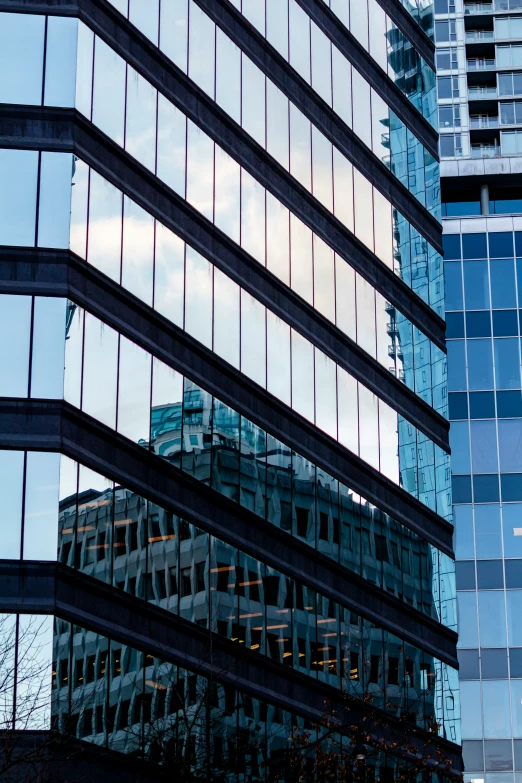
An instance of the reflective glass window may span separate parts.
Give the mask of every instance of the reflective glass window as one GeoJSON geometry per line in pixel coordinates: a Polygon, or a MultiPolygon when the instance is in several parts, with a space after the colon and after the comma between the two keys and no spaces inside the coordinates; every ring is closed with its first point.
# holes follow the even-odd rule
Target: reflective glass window
{"type": "Polygon", "coordinates": [[[2,76],[0,80],[0,102],[10,104],[27,104],[40,105],[42,101],[42,87],[45,21],[45,17],[40,15],[17,13],[0,13],[0,72],[2,76]]]}

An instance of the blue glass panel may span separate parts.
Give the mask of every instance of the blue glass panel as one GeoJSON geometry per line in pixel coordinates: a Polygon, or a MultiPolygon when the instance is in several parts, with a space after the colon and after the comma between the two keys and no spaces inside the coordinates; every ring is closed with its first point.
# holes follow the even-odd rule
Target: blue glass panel
{"type": "Polygon", "coordinates": [[[473,473],[493,473],[498,471],[497,454],[497,446],[496,425],[495,421],[475,421],[471,421],[471,442],[473,473]]]}
{"type": "Polygon", "coordinates": [[[452,476],[452,497],[454,503],[472,503],[471,478],[468,474],[468,476],[452,476]]]}
{"type": "MultiPolygon", "coordinates": [[[[522,557],[522,504],[516,503],[504,503],[502,507],[502,523],[505,555],[511,557],[522,557]]],[[[508,478],[508,476],[501,477],[503,498],[504,499],[504,479],[508,478]]]]}
{"type": "Polygon", "coordinates": [[[469,424],[466,420],[465,422],[453,422],[450,431],[450,443],[452,455],[452,469],[455,474],[467,474],[471,473],[470,458],[469,431],[469,424]]]}
{"type": "Polygon", "coordinates": [[[490,647],[502,647],[506,646],[506,629],[504,603],[504,593],[501,591],[484,591],[478,593],[481,646],[490,647]]]}
{"type": "Polygon", "coordinates": [[[500,418],[507,418],[522,417],[522,395],[521,391],[501,391],[496,393],[497,405],[497,416],[500,418]]]}
{"type": "Polygon", "coordinates": [[[451,420],[466,419],[469,417],[468,408],[468,399],[466,393],[451,393],[448,395],[449,411],[448,418],[451,420]]]}
{"type": "Polygon", "coordinates": [[[462,234],[462,241],[463,259],[483,259],[487,258],[487,250],[486,234],[462,234]]]}
{"type": "Polygon", "coordinates": [[[500,389],[516,389],[521,387],[520,372],[520,361],[519,342],[518,338],[494,339],[495,367],[496,386],[500,389]]]}
{"type": "Polygon", "coordinates": [[[461,259],[461,237],[460,233],[455,235],[443,235],[443,256],[445,261],[453,259],[461,259]]]}
{"type": "Polygon", "coordinates": [[[499,502],[500,498],[499,485],[499,481],[497,473],[492,475],[483,475],[473,476],[473,495],[475,503],[490,503],[499,502]]]}
{"type": "Polygon", "coordinates": [[[5,103],[27,104],[40,105],[42,100],[43,55],[44,47],[45,15],[2,13],[0,17],[0,102],[5,103]]]}
{"type": "Polygon", "coordinates": [[[487,339],[467,340],[468,372],[469,386],[470,390],[478,390],[493,389],[493,383],[492,341],[487,339]]]}
{"type": "Polygon", "coordinates": [[[516,307],[515,269],[513,259],[499,259],[490,261],[491,290],[492,308],[505,308],[516,307]]]}
{"type": "Polygon", "coordinates": [[[502,540],[500,518],[500,506],[497,504],[486,504],[482,505],[478,504],[474,508],[475,530],[476,552],[476,558],[502,558],[502,540]]]}
{"type": "Polygon", "coordinates": [[[504,503],[522,501],[522,474],[512,473],[501,475],[502,499],[504,503]]]}
{"type": "Polygon", "coordinates": [[[489,254],[490,258],[505,258],[513,256],[513,232],[496,232],[488,234],[489,242],[489,254]]]}
{"type": "Polygon", "coordinates": [[[469,396],[470,418],[476,419],[487,418],[495,418],[495,398],[493,392],[472,392],[469,396]]]}
{"type": "Polygon", "coordinates": [[[487,261],[471,261],[464,264],[464,284],[466,309],[473,310],[487,309],[490,305],[488,271],[488,266],[487,261]]]}
{"type": "Polygon", "coordinates": [[[492,312],[493,320],[493,332],[494,336],[514,336],[518,335],[518,314],[516,310],[500,310],[492,312]]]}
{"type": "Polygon", "coordinates": [[[445,282],[445,298],[446,310],[463,310],[462,278],[462,264],[459,262],[447,262],[444,264],[445,282]]]}
{"type": "Polygon", "coordinates": [[[448,391],[457,391],[466,389],[467,385],[466,378],[465,341],[450,341],[447,346],[448,358],[448,391]]]}
{"type": "Polygon", "coordinates": [[[474,557],[473,515],[473,507],[470,505],[456,505],[454,509],[454,516],[455,534],[454,538],[455,556],[459,559],[470,559],[474,557]]]}
{"type": "Polygon", "coordinates": [[[466,312],[466,334],[468,338],[483,337],[487,337],[491,336],[491,317],[489,309],[488,311],[476,311],[466,312]]]}
{"type": "Polygon", "coordinates": [[[446,338],[448,339],[464,337],[464,312],[454,312],[446,314],[446,338]]]}

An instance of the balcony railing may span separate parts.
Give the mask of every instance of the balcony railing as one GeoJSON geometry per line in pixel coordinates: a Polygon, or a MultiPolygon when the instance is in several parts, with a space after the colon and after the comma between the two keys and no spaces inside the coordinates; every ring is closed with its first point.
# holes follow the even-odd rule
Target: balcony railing
{"type": "Polygon", "coordinates": [[[495,69],[495,59],[491,58],[477,58],[473,59],[467,59],[467,69],[470,71],[495,69]]]}
{"type": "Polygon", "coordinates": [[[496,88],[488,87],[468,87],[468,98],[478,100],[497,99],[497,92],[496,88]]]}
{"type": "Polygon", "coordinates": [[[471,148],[472,158],[490,158],[499,157],[501,153],[500,145],[472,145],[471,148]]]}
{"type": "Polygon", "coordinates": [[[479,42],[491,42],[495,40],[494,35],[494,31],[488,30],[476,30],[472,31],[466,31],[466,43],[479,42]]]}
{"type": "Polygon", "coordinates": [[[491,2],[477,2],[473,3],[465,4],[464,11],[466,15],[471,14],[487,14],[493,12],[493,7],[491,2]]]}
{"type": "Polygon", "coordinates": [[[470,129],[484,129],[499,128],[499,120],[498,116],[470,116],[470,129]]]}

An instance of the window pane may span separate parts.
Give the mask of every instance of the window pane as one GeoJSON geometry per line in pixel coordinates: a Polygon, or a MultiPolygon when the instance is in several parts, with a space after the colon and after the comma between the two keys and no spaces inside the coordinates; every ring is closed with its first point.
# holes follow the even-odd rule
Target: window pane
{"type": "Polygon", "coordinates": [[[61,298],[45,297],[35,297],[31,384],[31,397],[63,399],[64,383],[64,361],[67,300],[61,298]]]}
{"type": "Polygon", "coordinates": [[[0,102],[7,103],[40,105],[42,100],[42,83],[45,19],[44,15],[35,15],[16,13],[0,13],[0,102]]]}
{"type": "Polygon", "coordinates": [[[479,605],[480,637],[481,646],[486,647],[502,647],[506,646],[506,630],[504,600],[504,595],[503,591],[479,591],[478,595],[479,605]]]}
{"type": "Polygon", "coordinates": [[[134,343],[120,335],[118,393],[118,432],[138,443],[145,446],[149,441],[149,425],[151,390],[151,356],[145,351],[134,343]]]}
{"type": "Polygon", "coordinates": [[[38,246],[50,248],[61,248],[65,249],[69,247],[70,233],[71,199],[71,184],[73,172],[73,156],[69,154],[46,152],[41,152],[40,192],[38,227],[38,246]]]}
{"type": "Polygon", "coordinates": [[[313,346],[304,338],[292,329],[292,408],[303,416],[309,421],[314,422],[314,367],[313,346]]]}
{"type": "Polygon", "coordinates": [[[27,452],[27,468],[25,494],[25,508],[24,531],[23,556],[25,560],[57,560],[58,530],[58,513],[60,474],[60,454],[46,452],[27,452]]]}
{"type": "Polygon", "coordinates": [[[2,559],[20,559],[21,546],[22,501],[23,489],[24,452],[17,451],[0,450],[0,489],[3,507],[2,516],[2,535],[0,539],[0,555],[2,559]]]}
{"type": "Polygon", "coordinates": [[[127,73],[127,97],[125,135],[125,149],[148,169],[153,172],[155,171],[156,132],[156,113],[157,91],[145,79],[129,66],[127,73]]]}
{"type": "Polygon", "coordinates": [[[266,308],[248,293],[242,289],[241,294],[241,371],[266,389],[266,308]]]}
{"type": "Polygon", "coordinates": [[[483,697],[484,735],[487,738],[511,737],[509,686],[507,681],[497,680],[495,681],[483,681],[482,685],[483,697]]]}
{"type": "Polygon", "coordinates": [[[184,294],[185,276],[184,272],[185,260],[185,244],[179,237],[160,223],[156,222],[155,272],[154,291],[154,308],[178,326],[183,327],[184,311],[184,294]]]}
{"type": "Polygon", "coordinates": [[[124,60],[118,55],[97,36],[95,42],[94,73],[93,104],[93,122],[114,141],[123,146],[124,132],[125,82],[126,65],[124,60]]]}
{"type": "Polygon", "coordinates": [[[34,246],[35,240],[36,206],[38,155],[37,151],[0,149],[0,243],[4,245],[34,246]]]}
{"type": "Polygon", "coordinates": [[[152,306],[154,239],[154,221],[151,215],[125,196],[124,201],[124,218],[122,268],[122,285],[148,305],[152,306]]]}
{"type": "Polygon", "coordinates": [[[239,286],[219,270],[214,267],[214,351],[235,367],[239,369],[240,298],[240,291],[239,286]]]}
{"type": "Polygon", "coordinates": [[[116,396],[117,374],[118,333],[91,315],[87,313],[85,317],[85,334],[83,380],[83,398],[82,409],[87,413],[113,429],[116,423],[116,396]],[[103,377],[103,385],[99,382],[103,377]]]}
{"type": "Polygon", "coordinates": [[[10,295],[2,294],[0,298],[0,335],[9,335],[9,339],[1,339],[0,344],[0,365],[3,369],[0,375],[0,396],[11,397],[28,397],[29,359],[31,327],[31,297],[27,296],[10,295]]]}
{"type": "Polygon", "coordinates": [[[290,327],[282,320],[269,310],[267,310],[267,390],[289,406],[292,398],[290,392],[291,380],[290,343],[290,327]]]}
{"type": "Polygon", "coordinates": [[[91,169],[90,180],[90,196],[87,261],[118,283],[120,282],[121,246],[122,230],[122,193],[91,169]]]}
{"type": "Polygon", "coordinates": [[[44,104],[50,106],[71,107],[75,106],[77,48],[78,38],[78,19],[55,16],[47,16],[47,34],[45,88],[44,104]]]}

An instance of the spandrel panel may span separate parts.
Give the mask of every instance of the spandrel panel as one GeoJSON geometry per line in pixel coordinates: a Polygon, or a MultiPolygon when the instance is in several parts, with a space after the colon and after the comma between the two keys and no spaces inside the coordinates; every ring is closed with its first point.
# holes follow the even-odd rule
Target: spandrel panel
{"type": "MultiPolygon", "coordinates": [[[[216,33],[216,101],[239,125],[241,121],[241,49],[218,27],[216,33]]],[[[245,63],[249,62],[247,57],[243,59],[245,63]]]]}
{"type": "Polygon", "coordinates": [[[32,297],[3,294],[0,297],[0,334],[5,336],[0,342],[0,397],[26,397],[28,393],[29,366],[31,327],[32,297]]]}
{"type": "Polygon", "coordinates": [[[100,39],[96,35],[94,51],[94,75],[92,121],[104,132],[121,146],[123,146],[124,134],[125,88],[126,66],[125,61],[100,39]]]}
{"type": "Polygon", "coordinates": [[[34,15],[14,13],[0,13],[0,72],[2,76],[0,80],[0,102],[10,104],[19,104],[40,105],[42,100],[43,57],[44,53],[45,17],[41,15],[34,15]]]}
{"type": "Polygon", "coordinates": [[[191,248],[187,246],[186,251],[186,280],[185,303],[185,327],[186,331],[209,348],[212,348],[212,308],[213,286],[213,267],[205,258],[191,248]]]}
{"type": "Polygon", "coordinates": [[[149,417],[151,393],[151,356],[137,345],[124,337],[120,335],[119,356],[117,430],[126,437],[143,446],[149,443],[149,417]]]}
{"type": "Polygon", "coordinates": [[[195,3],[191,3],[189,19],[189,59],[188,76],[213,99],[215,95],[215,25],[210,19],[195,3]]]}
{"type": "Polygon", "coordinates": [[[56,453],[44,452],[27,452],[24,518],[23,560],[56,560],[57,556],[58,522],[58,511],[60,480],[60,455],[56,453]]]}
{"type": "Polygon", "coordinates": [[[79,20],[70,18],[54,16],[49,16],[47,20],[47,32],[45,72],[45,83],[44,104],[50,106],[73,107],[75,103],[77,76],[76,70],[79,20]]]}
{"type": "Polygon", "coordinates": [[[82,409],[88,414],[114,429],[116,424],[116,404],[118,337],[118,333],[88,313],[85,315],[83,381],[82,409]]]}
{"type": "Polygon", "coordinates": [[[214,144],[211,139],[189,120],[187,126],[187,201],[212,222],[214,214],[213,206],[214,172],[214,144]]]}
{"type": "Polygon", "coordinates": [[[266,308],[249,294],[243,290],[241,294],[241,371],[264,388],[266,388],[266,308]]]}
{"type": "Polygon", "coordinates": [[[185,250],[185,243],[176,235],[162,224],[156,221],[155,232],[154,296],[154,308],[175,324],[183,328],[184,320],[185,250]]]}
{"type": "Polygon", "coordinates": [[[31,247],[35,245],[36,202],[37,190],[38,152],[25,150],[0,149],[0,243],[4,245],[27,246],[31,247]]]}
{"type": "Polygon", "coordinates": [[[51,699],[53,648],[53,616],[29,615],[18,615],[17,652],[15,729],[20,730],[49,730],[51,726],[51,699]]]}
{"type": "Polygon", "coordinates": [[[187,137],[187,119],[180,111],[163,96],[158,92],[157,146],[156,163],[156,175],[184,199],[185,197],[186,149],[187,137]]]}
{"type": "Polygon", "coordinates": [[[154,251],[154,220],[147,212],[125,196],[124,201],[123,232],[122,267],[121,283],[124,287],[150,306],[152,305],[153,291],[154,251]]]}
{"type": "Polygon", "coordinates": [[[185,73],[187,73],[188,67],[187,57],[188,53],[187,47],[188,41],[188,0],[179,0],[175,3],[161,3],[160,16],[160,49],[185,73]]]}
{"type": "Polygon", "coordinates": [[[214,287],[213,316],[214,320],[213,349],[216,353],[235,367],[239,369],[240,361],[240,287],[219,270],[214,268],[214,287]]]}
{"type": "Polygon", "coordinates": [[[157,92],[155,88],[132,68],[128,65],[127,72],[127,88],[125,126],[125,149],[148,169],[154,173],[156,162],[156,136],[157,92]]]}
{"type": "Polygon", "coordinates": [[[87,261],[114,280],[119,284],[120,278],[123,198],[120,191],[91,169],[90,176],[90,190],[88,240],[87,261]]]}
{"type": "Polygon", "coordinates": [[[235,161],[220,148],[216,146],[215,167],[215,212],[214,223],[219,228],[236,243],[240,245],[240,209],[241,187],[241,168],[235,161]]]}
{"type": "Polygon", "coordinates": [[[42,152],[41,157],[38,226],[38,239],[37,243],[39,247],[49,247],[67,249],[69,245],[71,230],[70,220],[73,167],[73,155],[60,153],[42,152]]]}
{"type": "Polygon", "coordinates": [[[22,507],[23,497],[24,462],[24,451],[14,451],[0,450],[0,489],[3,500],[2,525],[2,534],[0,538],[0,558],[5,559],[19,559],[21,554],[22,507]]]}
{"type": "Polygon", "coordinates": [[[294,330],[292,330],[292,408],[310,421],[314,422],[314,348],[309,342],[294,330]]]}
{"type": "Polygon", "coordinates": [[[47,297],[34,297],[34,314],[31,377],[31,385],[30,396],[38,398],[49,398],[62,399],[64,391],[64,364],[67,316],[67,300],[59,298],[47,297]]]}
{"type": "Polygon", "coordinates": [[[291,405],[291,374],[290,327],[281,319],[267,309],[267,390],[288,405],[291,405]]]}

